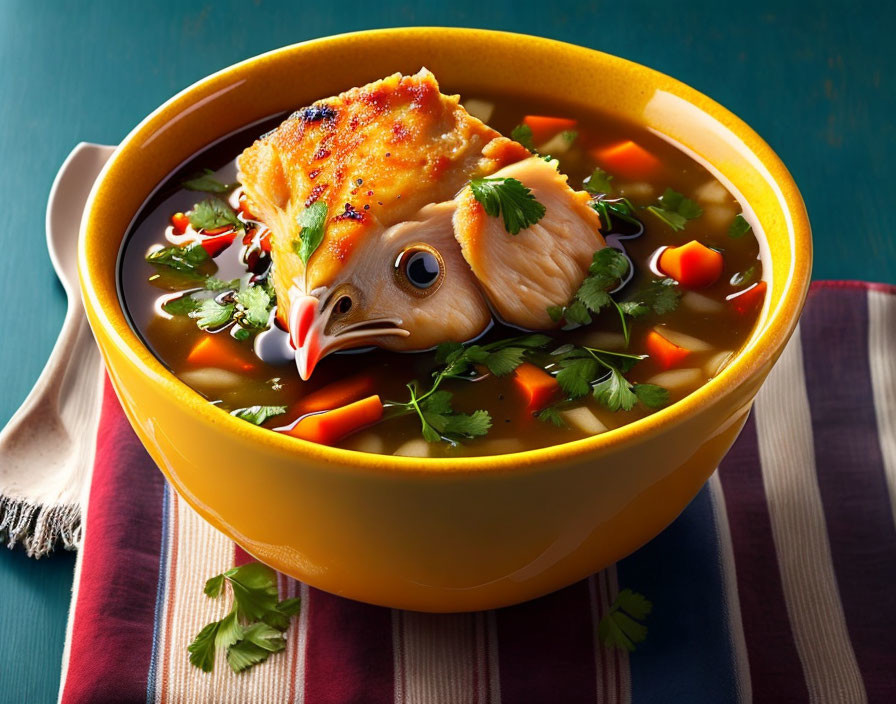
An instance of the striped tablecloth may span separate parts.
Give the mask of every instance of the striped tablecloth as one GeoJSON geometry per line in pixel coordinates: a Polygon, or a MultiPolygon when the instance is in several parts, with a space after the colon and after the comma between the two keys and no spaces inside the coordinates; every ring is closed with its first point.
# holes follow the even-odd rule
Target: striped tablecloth
{"type": "Polygon", "coordinates": [[[235,676],[219,658],[214,674],[205,674],[187,664],[186,645],[205,623],[222,617],[225,605],[201,594],[205,579],[246,558],[235,545],[206,525],[165,483],[131,431],[111,390],[106,389],[84,544],[78,563],[61,692],[62,704],[115,702],[496,703],[832,702],[896,702],[896,288],[833,281],[814,285],[799,329],[757,399],[752,417],[723,465],[674,524],[638,552],[591,578],[526,604],[484,613],[432,615],[391,610],[348,601],[280,576],[281,597],[302,595],[304,608],[289,631],[288,648],[247,673],[235,676]],[[647,640],[632,654],[604,649],[596,640],[594,628],[620,588],[644,593],[654,603],[647,640]]]}

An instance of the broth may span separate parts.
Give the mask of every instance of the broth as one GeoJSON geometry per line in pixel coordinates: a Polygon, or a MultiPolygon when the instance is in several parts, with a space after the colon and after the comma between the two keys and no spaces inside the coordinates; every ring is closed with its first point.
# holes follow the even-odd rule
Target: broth
{"type": "MultiPolygon", "coordinates": [[[[762,299],[748,307],[734,305],[729,298],[756,285],[762,278],[759,243],[752,229],[733,238],[728,232],[738,214],[746,209],[701,165],[654,134],[611,116],[510,96],[477,98],[494,107],[487,123],[507,136],[525,115],[562,115],[576,120],[576,134],[570,146],[554,138],[551,152],[577,191],[598,164],[588,152],[631,139],[659,159],[661,165],[649,179],[627,179],[615,173],[612,197],[626,197],[635,207],[643,228],[616,218],[602,232],[610,245],[621,245],[634,265],[634,277],[613,297],[621,301],[664,274],[656,268],[659,249],[697,241],[723,254],[723,272],[712,285],[693,290],[682,289],[678,308],[662,315],[652,312],[628,321],[631,342],[626,350],[618,313],[610,308],[594,316],[593,323],[573,329],[547,332],[553,341],[531,358],[552,370],[550,351],[565,343],[644,355],[646,337],[655,330],[689,352],[684,360],[666,370],[656,357],[642,360],[624,375],[633,383],[665,386],[672,404],[712,378],[746,342],[758,318],[762,299]],[[655,204],[668,187],[697,202],[704,211],[677,232],[645,207],[655,204]]],[[[134,328],[163,364],[208,400],[228,411],[253,406],[285,406],[287,411],[262,422],[268,429],[287,427],[301,415],[295,408],[302,398],[341,379],[363,373],[375,378],[375,393],[385,400],[408,401],[407,384],[416,379],[426,389],[439,365],[434,352],[399,353],[376,349],[337,353],[322,359],[309,381],[301,381],[286,346],[287,336],[272,322],[271,329],[239,341],[225,331],[215,333],[246,369],[203,367],[187,360],[199,339],[210,334],[200,329],[192,317],[166,314],[161,304],[196,285],[181,275],[145,261],[147,253],[164,241],[172,214],[187,211],[206,195],[182,188],[183,181],[196,172],[209,167],[224,184],[236,180],[235,157],[262,133],[276,126],[285,118],[282,114],[227,137],[197,155],[165,180],[143,206],[125,239],[119,264],[121,300],[134,328]]],[[[452,457],[499,454],[560,444],[630,423],[655,411],[640,403],[630,410],[611,411],[590,395],[556,406],[565,427],[558,427],[527,410],[513,375],[473,374],[475,380],[447,379],[441,388],[452,392],[454,409],[467,414],[480,409],[489,412],[493,424],[485,436],[454,443],[423,441],[420,420],[413,412],[399,416],[387,407],[382,421],[338,441],[340,447],[372,452],[452,457]]],[[[240,259],[245,252],[238,239],[216,257],[206,270],[221,280],[240,279],[245,284],[254,276],[240,259]]],[[[522,334],[497,321],[476,344],[482,345],[522,334]]],[[[254,270],[263,275],[266,264],[263,253],[254,270]]]]}

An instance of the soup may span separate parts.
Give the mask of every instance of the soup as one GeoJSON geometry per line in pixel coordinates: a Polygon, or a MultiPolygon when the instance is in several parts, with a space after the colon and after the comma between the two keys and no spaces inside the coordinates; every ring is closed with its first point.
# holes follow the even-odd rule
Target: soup
{"type": "MultiPolygon", "coordinates": [[[[326,100],[287,118],[282,114],[219,141],[169,176],[143,206],[124,241],[120,262],[120,297],[133,326],[156,356],[179,378],[222,409],[265,428],[348,449],[397,455],[454,457],[522,451],[580,439],[628,424],[686,396],[720,372],[747,340],[761,311],[765,292],[759,242],[746,204],[739,203],[704,167],[653,133],[611,116],[511,95],[463,97],[466,111],[526,149],[525,156],[472,181],[456,199],[437,194],[426,213],[464,229],[463,207],[475,216],[478,237],[487,227],[494,247],[517,246],[522,262],[498,255],[474,260],[469,237],[456,253],[417,241],[386,261],[331,257],[335,267],[389,266],[387,280],[398,285],[375,304],[390,315],[356,319],[362,303],[371,309],[370,294],[344,283],[321,295],[321,285],[295,294],[288,316],[278,309],[277,265],[287,261],[275,222],[264,223],[238,179],[237,157],[263,134],[295,119],[312,124],[330,119],[326,100]],[[588,245],[588,260],[567,298],[531,306],[531,286],[513,284],[527,272],[570,270],[563,253],[588,245]],[[405,336],[385,329],[407,327],[434,285],[444,296],[469,260],[476,276],[442,311],[444,326],[427,318],[405,336]],[[535,185],[557,173],[569,177],[568,208],[587,207],[590,215],[556,229],[554,192],[535,185]],[[333,320],[342,321],[341,340],[353,336],[364,347],[337,349],[323,357],[308,347],[312,327],[324,308],[331,319],[320,327],[320,340],[330,341],[333,320]],[[469,338],[462,328],[486,300],[489,322],[469,338]],[[390,349],[416,337],[426,349],[403,351],[390,349]],[[586,233],[589,217],[600,226],[586,233]],[[444,200],[451,212],[436,212],[444,200]],[[531,318],[547,324],[518,324],[531,318]]],[[[323,229],[378,220],[380,182],[367,173],[352,180],[351,198],[335,214],[309,194],[296,219],[295,255],[309,263],[331,255],[338,240],[321,243],[323,229]]],[[[367,238],[386,240],[400,231],[388,228],[367,238]]],[[[543,285],[553,291],[560,277],[554,274],[543,285]]]]}

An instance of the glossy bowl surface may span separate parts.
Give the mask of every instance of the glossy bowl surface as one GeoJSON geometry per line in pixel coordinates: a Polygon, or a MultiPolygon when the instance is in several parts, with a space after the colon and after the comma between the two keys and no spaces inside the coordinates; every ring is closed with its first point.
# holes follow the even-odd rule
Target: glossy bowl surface
{"type": "Polygon", "coordinates": [[[87,313],[123,408],[145,447],[182,497],[207,520],[265,563],[323,590],[371,603],[427,611],[456,611],[489,608],[523,601],[565,586],[629,554],[666,527],[692,499],[736,438],[758,389],[796,325],[811,275],[811,234],[805,208],[793,180],[777,156],[746,124],[709,98],[668,76],[610,55],[541,38],[480,30],[418,28],[382,30],[330,37],[280,49],[227,68],[182,91],[146,118],[121,144],[94,187],[82,227],[78,264],[87,313]],[[719,376],[680,402],[641,421],[595,437],[540,450],[493,457],[453,459],[419,459],[365,454],[319,446],[252,426],[214,407],[171,374],[142,344],[121,310],[116,289],[116,263],[122,238],[145,199],[178,165],[217,139],[256,121],[398,71],[415,72],[423,65],[433,71],[446,92],[486,94],[524,87],[532,96],[604,110],[641,123],[703,161],[751,207],[765,235],[769,291],[760,325],[742,352],[719,376]]]}

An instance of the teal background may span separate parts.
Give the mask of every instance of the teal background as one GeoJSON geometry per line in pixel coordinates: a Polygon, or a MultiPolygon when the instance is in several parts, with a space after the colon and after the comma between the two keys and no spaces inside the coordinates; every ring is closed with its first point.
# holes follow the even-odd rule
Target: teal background
{"type": "MultiPolygon", "coordinates": [[[[78,140],[117,144],[143,116],[180,89],[222,67],[264,51],[311,38],[360,29],[409,25],[452,25],[501,29],[543,35],[613,53],[671,74],[721,102],[753,126],[784,159],[804,194],[815,233],[815,278],[852,278],[896,283],[896,243],[890,222],[896,187],[896,52],[894,38],[896,11],[884,3],[751,2],[737,4],[691,0],[592,2],[505,0],[455,0],[449,3],[344,0],[337,4],[272,1],[62,3],[0,0],[0,205],[5,216],[0,231],[0,426],[9,418],[37,378],[61,324],[66,304],[44,248],[44,206],[56,169],[78,140]]],[[[17,551],[0,551],[0,702],[51,702],[56,697],[74,557],[66,553],[36,562],[17,551]]]]}

